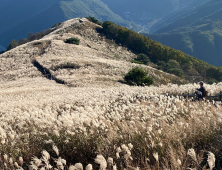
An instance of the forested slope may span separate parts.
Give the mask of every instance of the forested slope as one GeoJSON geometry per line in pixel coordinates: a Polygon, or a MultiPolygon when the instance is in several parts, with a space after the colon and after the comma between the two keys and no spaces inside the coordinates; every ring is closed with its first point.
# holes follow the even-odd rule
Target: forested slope
{"type": "MultiPolygon", "coordinates": [[[[117,42],[122,44],[137,53],[143,53],[147,55],[151,60],[153,62],[157,64],[159,68],[165,71],[176,75],[182,77],[186,77],[189,81],[200,79],[205,79],[205,81],[221,81],[222,79],[221,75],[222,71],[222,68],[216,67],[205,62],[197,59],[188,55],[181,51],[176,50],[168,46],[163,45],[149,38],[128,29],[107,21],[103,23],[103,30],[106,36],[117,41],[117,42]]],[[[176,35],[174,39],[178,38],[176,35]]]]}

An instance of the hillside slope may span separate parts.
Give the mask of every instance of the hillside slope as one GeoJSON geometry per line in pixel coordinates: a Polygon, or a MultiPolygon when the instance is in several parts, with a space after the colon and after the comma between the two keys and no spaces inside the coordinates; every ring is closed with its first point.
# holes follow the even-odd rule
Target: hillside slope
{"type": "MultiPolygon", "coordinates": [[[[123,47],[118,45],[110,40],[103,37],[96,31],[102,27],[90,22],[86,19],[73,19],[68,21],[67,21],[61,25],[53,32],[39,40],[22,45],[0,55],[1,70],[0,79],[2,82],[9,81],[16,81],[22,78],[30,81],[34,78],[42,77],[46,77],[45,81],[49,81],[51,77],[59,83],[65,83],[70,86],[98,87],[115,86],[127,86],[121,83],[120,82],[128,71],[131,68],[138,65],[130,62],[136,56],[123,47]],[[64,40],[72,37],[76,37],[80,39],[80,45],[76,45],[64,43],[64,40]],[[62,67],[67,64],[71,67],[65,68],[62,67]]],[[[153,77],[156,85],[170,83],[168,82],[178,81],[178,77],[160,71],[148,66],[143,65],[142,67],[147,70],[149,75],[153,77]]]]}

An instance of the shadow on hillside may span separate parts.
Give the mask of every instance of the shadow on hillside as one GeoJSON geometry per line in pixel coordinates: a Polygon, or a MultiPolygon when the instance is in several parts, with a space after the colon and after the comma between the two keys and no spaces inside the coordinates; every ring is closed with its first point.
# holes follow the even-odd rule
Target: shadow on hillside
{"type": "Polygon", "coordinates": [[[57,78],[51,74],[50,70],[42,66],[37,60],[33,59],[32,62],[33,66],[37,68],[42,74],[44,77],[50,80],[54,80],[56,83],[61,84],[65,84],[67,83],[63,80],[61,80],[57,78]]]}
{"type": "Polygon", "coordinates": [[[119,79],[121,80],[118,80],[119,83],[128,85],[126,81],[119,79]]]}

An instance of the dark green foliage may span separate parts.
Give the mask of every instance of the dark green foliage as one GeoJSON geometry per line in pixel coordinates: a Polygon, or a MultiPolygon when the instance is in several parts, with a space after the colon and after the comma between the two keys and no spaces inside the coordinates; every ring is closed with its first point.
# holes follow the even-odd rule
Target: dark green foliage
{"type": "Polygon", "coordinates": [[[152,62],[164,61],[166,62],[170,60],[171,59],[177,60],[180,64],[183,63],[188,63],[190,62],[183,52],[175,50],[169,47],[163,45],[154,41],[149,38],[135,32],[123,27],[117,25],[111,22],[107,21],[106,20],[103,24],[103,30],[106,36],[110,38],[114,39],[119,43],[120,43],[134,51],[138,53],[142,53],[148,56],[152,62]]]}
{"type": "Polygon", "coordinates": [[[171,68],[167,70],[169,71],[168,72],[182,78],[183,76],[184,78],[184,73],[182,69],[176,68],[171,68]]]}
{"type": "Polygon", "coordinates": [[[218,83],[218,81],[217,80],[212,78],[212,80],[211,78],[208,82],[208,84],[218,83]]]}
{"type": "Polygon", "coordinates": [[[86,17],[88,20],[96,24],[100,25],[104,24],[102,22],[98,20],[94,17],[88,16],[90,17],[86,17]]]}
{"type": "Polygon", "coordinates": [[[55,71],[59,69],[78,69],[81,67],[79,65],[74,63],[68,63],[70,62],[62,64],[55,66],[54,66],[50,68],[51,70],[55,71]]]}
{"type": "Polygon", "coordinates": [[[19,44],[20,43],[16,40],[12,40],[8,47],[7,46],[7,50],[10,50],[18,46],[19,44]]]}
{"type": "Polygon", "coordinates": [[[51,27],[54,28],[55,28],[62,24],[62,22],[61,22],[57,24],[56,22],[56,24],[51,27]]]}
{"type": "Polygon", "coordinates": [[[79,45],[80,41],[78,38],[73,37],[73,38],[66,39],[64,42],[66,43],[79,45]]]}
{"type": "Polygon", "coordinates": [[[143,62],[138,61],[134,59],[135,60],[131,60],[131,63],[143,64],[143,62]]]}
{"type": "Polygon", "coordinates": [[[184,78],[184,72],[181,68],[179,63],[177,61],[173,60],[170,60],[166,63],[163,61],[158,62],[157,65],[158,63],[158,68],[164,71],[175,75],[182,78],[183,76],[184,78]]]}
{"type": "Polygon", "coordinates": [[[53,31],[50,29],[46,30],[45,30],[41,32],[35,33],[37,34],[31,33],[29,33],[27,38],[24,38],[19,41],[19,42],[16,40],[12,40],[8,47],[7,46],[7,51],[12,49],[20,45],[24,44],[28,42],[30,42],[34,40],[38,40],[40,39],[51,32],[53,31]]]}
{"type": "Polygon", "coordinates": [[[47,29],[49,30],[43,30],[45,31],[35,33],[35,34],[31,32],[31,34],[30,32],[27,39],[29,40],[29,42],[34,40],[38,40],[45,36],[46,35],[52,32],[54,30],[50,29],[47,29]]]}
{"type": "Polygon", "coordinates": [[[19,41],[19,45],[25,44],[26,43],[30,41],[26,38],[23,38],[23,39],[19,41]]]}
{"type": "Polygon", "coordinates": [[[209,68],[206,72],[206,76],[211,78],[212,79],[216,79],[214,80],[220,81],[222,78],[222,70],[218,68],[212,67],[213,68],[209,68]]]}
{"type": "Polygon", "coordinates": [[[149,57],[145,54],[140,54],[136,57],[138,58],[133,59],[143,64],[148,65],[149,65],[150,59],[149,61],[149,57]]]}
{"type": "Polygon", "coordinates": [[[131,85],[146,86],[152,85],[153,83],[153,78],[146,75],[148,74],[141,68],[139,67],[135,67],[133,68],[126,74],[124,78],[127,83],[131,85]]]}

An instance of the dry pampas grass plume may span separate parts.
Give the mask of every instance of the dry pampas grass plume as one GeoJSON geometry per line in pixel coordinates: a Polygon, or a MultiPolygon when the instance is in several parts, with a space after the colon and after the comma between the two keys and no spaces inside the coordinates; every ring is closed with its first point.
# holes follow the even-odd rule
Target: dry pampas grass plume
{"type": "Polygon", "coordinates": [[[88,164],[85,169],[88,170],[93,170],[92,164],[88,164]]]}
{"type": "Polygon", "coordinates": [[[196,154],[194,149],[192,148],[188,150],[187,154],[196,162],[197,162],[196,154]]]}
{"type": "Polygon", "coordinates": [[[100,170],[105,170],[107,166],[107,163],[105,159],[102,155],[97,155],[97,157],[95,159],[95,163],[99,164],[100,166],[100,170]]]}
{"type": "Polygon", "coordinates": [[[75,166],[77,170],[83,170],[83,165],[81,163],[77,163],[73,166],[75,166]]]}
{"type": "Polygon", "coordinates": [[[208,155],[208,157],[207,161],[210,168],[210,170],[212,170],[213,169],[215,165],[215,159],[216,161],[215,156],[212,152],[209,152],[208,155]]]}

